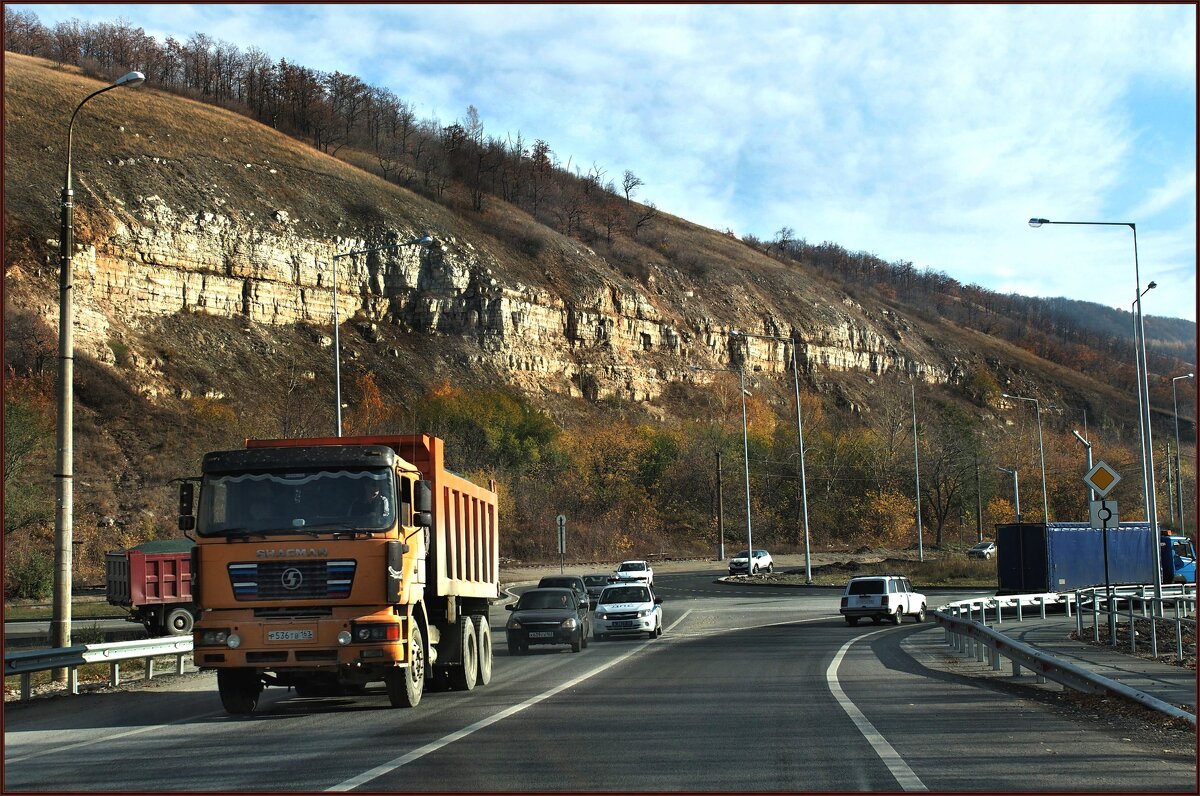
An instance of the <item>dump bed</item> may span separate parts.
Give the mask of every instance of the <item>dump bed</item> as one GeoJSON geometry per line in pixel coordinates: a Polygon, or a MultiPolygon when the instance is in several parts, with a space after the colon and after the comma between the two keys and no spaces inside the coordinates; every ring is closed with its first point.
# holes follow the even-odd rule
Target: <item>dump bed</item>
{"type": "Polygon", "coordinates": [[[476,597],[494,599],[499,596],[498,499],[495,491],[477,485],[445,469],[442,439],[422,434],[418,435],[382,435],[309,439],[246,440],[246,448],[375,445],[385,445],[419,471],[422,479],[431,482],[433,494],[433,519],[425,572],[425,586],[432,596],[476,597]]]}
{"type": "Polygon", "coordinates": [[[193,543],[189,540],[163,540],[143,544],[124,552],[111,552],[106,554],[106,587],[107,601],[111,604],[125,606],[156,605],[191,602],[191,554],[193,543]]]}

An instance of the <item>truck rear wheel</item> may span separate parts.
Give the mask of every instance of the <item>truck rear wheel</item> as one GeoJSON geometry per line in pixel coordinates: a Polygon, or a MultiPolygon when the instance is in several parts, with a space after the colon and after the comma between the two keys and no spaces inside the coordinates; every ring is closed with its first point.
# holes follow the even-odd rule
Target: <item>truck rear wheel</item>
{"type": "Polygon", "coordinates": [[[451,688],[458,691],[472,691],[478,678],[478,651],[475,626],[470,616],[460,617],[459,626],[461,642],[461,666],[455,666],[451,668],[449,673],[451,688]]]}
{"type": "Polygon", "coordinates": [[[181,607],[177,607],[168,612],[165,623],[165,629],[167,634],[172,635],[189,635],[193,633],[194,617],[192,613],[189,609],[181,607]]]}
{"type": "Polygon", "coordinates": [[[255,669],[235,668],[233,669],[218,669],[217,676],[218,688],[222,704],[227,713],[235,715],[251,714],[256,707],[263,686],[255,669]]]}
{"type": "Polygon", "coordinates": [[[492,676],[493,655],[490,625],[487,616],[478,616],[476,625],[478,664],[477,685],[486,685],[490,683],[492,676]]]}
{"type": "Polygon", "coordinates": [[[424,690],[426,673],[426,660],[423,637],[419,625],[412,621],[409,645],[409,665],[405,668],[394,668],[385,675],[385,684],[390,704],[394,707],[414,707],[418,705],[424,690]]]}

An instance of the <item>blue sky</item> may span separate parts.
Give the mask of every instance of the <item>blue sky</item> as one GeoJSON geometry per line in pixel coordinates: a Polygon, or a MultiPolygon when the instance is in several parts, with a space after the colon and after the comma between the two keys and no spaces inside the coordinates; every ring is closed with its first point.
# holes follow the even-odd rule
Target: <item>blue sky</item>
{"type": "Polygon", "coordinates": [[[61,20],[126,21],[161,41],[198,33],[327,72],[341,70],[410,101],[419,117],[452,122],[474,104],[489,135],[544,138],[564,165],[601,168],[616,182],[627,168],[646,182],[636,197],[703,226],[771,239],[785,225],[812,243],[828,241],[1004,292],[1077,298],[1128,309],[1136,296],[1132,235],[1123,227],[1028,226],[1027,219],[1136,222],[1141,286],[1155,279],[1160,287],[1143,299],[1146,314],[1196,319],[1196,5],[1188,5],[273,5],[12,5],[34,12],[47,27],[61,20]]]}

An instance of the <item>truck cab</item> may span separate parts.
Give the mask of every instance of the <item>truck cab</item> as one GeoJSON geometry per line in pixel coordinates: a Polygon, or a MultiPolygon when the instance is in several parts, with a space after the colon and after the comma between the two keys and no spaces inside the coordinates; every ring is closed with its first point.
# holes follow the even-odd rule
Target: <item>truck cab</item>
{"type": "Polygon", "coordinates": [[[1196,557],[1192,541],[1186,537],[1172,535],[1167,537],[1173,559],[1173,575],[1172,582],[1179,583],[1196,583],[1196,557]]]}

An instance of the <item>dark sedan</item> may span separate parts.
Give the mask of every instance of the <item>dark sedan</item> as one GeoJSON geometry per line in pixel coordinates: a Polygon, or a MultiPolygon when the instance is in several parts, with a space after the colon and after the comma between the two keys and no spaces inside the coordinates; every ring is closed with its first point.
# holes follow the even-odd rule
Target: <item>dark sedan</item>
{"type": "Polygon", "coordinates": [[[588,603],[579,601],[572,589],[564,588],[534,588],[522,594],[517,603],[505,606],[512,613],[506,625],[506,639],[510,654],[524,654],[531,645],[556,645],[569,644],[574,653],[587,646],[588,603]]]}

